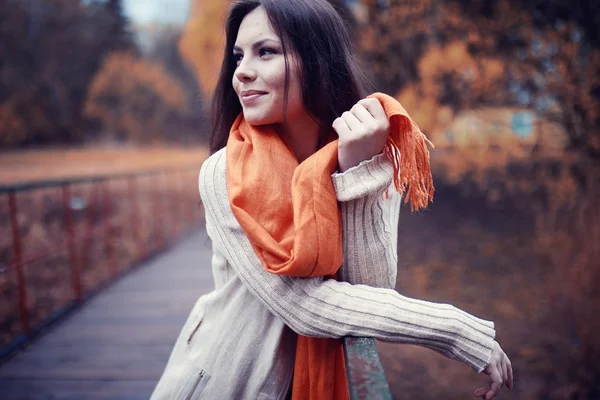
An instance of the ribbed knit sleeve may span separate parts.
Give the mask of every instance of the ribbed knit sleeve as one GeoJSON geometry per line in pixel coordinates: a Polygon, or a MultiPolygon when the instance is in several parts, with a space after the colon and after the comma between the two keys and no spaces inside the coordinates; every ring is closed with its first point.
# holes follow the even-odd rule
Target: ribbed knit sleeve
{"type": "Polygon", "coordinates": [[[449,357],[464,362],[476,371],[481,372],[489,363],[495,335],[493,322],[477,318],[451,305],[429,302],[405,297],[394,290],[319,278],[300,278],[271,274],[265,270],[230,208],[228,198],[225,169],[225,149],[210,156],[203,164],[199,178],[199,189],[206,213],[207,230],[213,242],[213,247],[222,253],[238,276],[252,294],[261,300],[266,307],[297,333],[305,336],[337,338],[347,336],[372,337],[385,341],[422,345],[433,349],[449,357]]]}
{"type": "Polygon", "coordinates": [[[354,284],[359,284],[394,289],[396,282],[398,260],[397,251],[397,230],[401,201],[401,197],[392,185],[393,167],[387,156],[382,153],[353,167],[342,173],[333,173],[332,180],[340,206],[342,218],[343,264],[338,273],[338,279],[354,284]]]}

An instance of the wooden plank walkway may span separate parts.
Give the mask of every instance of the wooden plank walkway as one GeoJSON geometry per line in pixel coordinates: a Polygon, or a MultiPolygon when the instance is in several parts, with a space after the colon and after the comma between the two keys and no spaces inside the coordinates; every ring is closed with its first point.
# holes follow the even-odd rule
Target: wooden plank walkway
{"type": "Polygon", "coordinates": [[[97,295],[82,307],[33,343],[28,348],[0,366],[0,400],[66,399],[71,400],[125,400],[148,399],[165,365],[176,338],[188,314],[198,297],[214,289],[210,264],[211,250],[206,231],[202,229],[182,241],[169,251],[154,258],[97,295]]]}

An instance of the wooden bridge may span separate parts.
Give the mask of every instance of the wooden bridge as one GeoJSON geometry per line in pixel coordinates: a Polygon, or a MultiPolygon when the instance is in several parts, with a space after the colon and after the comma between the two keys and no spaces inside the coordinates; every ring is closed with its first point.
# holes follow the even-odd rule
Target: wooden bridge
{"type": "MultiPolygon", "coordinates": [[[[168,251],[157,256],[126,275],[105,290],[98,293],[77,310],[49,329],[25,349],[0,366],[0,400],[28,400],[46,399],[125,400],[148,399],[165,366],[172,347],[189,312],[199,296],[209,292],[214,286],[210,265],[211,249],[205,230],[201,229],[181,241],[168,251]]],[[[345,347],[353,399],[390,399],[389,390],[372,339],[360,338],[347,338],[345,347]]]]}
{"type": "Polygon", "coordinates": [[[161,254],[137,268],[92,298],[79,309],[52,327],[24,350],[0,366],[0,398],[4,400],[31,399],[148,399],[165,365],[178,333],[197,298],[214,287],[210,265],[210,251],[205,232],[201,230],[186,238],[167,252],[161,254]]]}

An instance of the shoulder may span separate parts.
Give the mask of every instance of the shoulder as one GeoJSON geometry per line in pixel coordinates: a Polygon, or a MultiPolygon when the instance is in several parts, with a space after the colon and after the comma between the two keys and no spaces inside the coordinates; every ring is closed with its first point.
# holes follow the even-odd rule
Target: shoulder
{"type": "Polygon", "coordinates": [[[199,190],[202,201],[206,203],[206,198],[215,196],[219,199],[224,195],[226,200],[227,197],[226,184],[226,148],[222,148],[208,157],[203,163],[200,169],[198,181],[199,190]]]}
{"type": "Polygon", "coordinates": [[[211,155],[203,162],[200,171],[200,179],[208,173],[209,175],[217,172],[224,175],[225,173],[226,147],[224,147],[211,155]]]}

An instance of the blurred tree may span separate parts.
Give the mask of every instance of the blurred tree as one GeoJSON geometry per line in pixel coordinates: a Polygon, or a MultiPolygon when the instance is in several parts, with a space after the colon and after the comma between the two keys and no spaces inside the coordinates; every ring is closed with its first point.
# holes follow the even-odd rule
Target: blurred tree
{"type": "Polygon", "coordinates": [[[91,85],[85,105],[85,115],[90,118],[95,118],[101,121],[107,137],[119,140],[129,139],[143,144],[163,139],[163,134],[169,130],[169,122],[179,111],[186,112],[186,94],[179,82],[168,74],[160,65],[147,60],[138,59],[130,54],[116,52],[107,58],[101,70],[94,79],[91,85]]]}
{"type": "Polygon", "coordinates": [[[404,102],[420,124],[427,130],[437,126],[437,110],[441,110],[444,122],[448,121],[448,110],[454,112],[484,106],[517,106],[532,109],[545,119],[558,123],[570,137],[570,147],[600,162],[600,41],[597,27],[600,22],[600,3],[592,0],[515,1],[470,0],[466,1],[447,0],[440,2],[409,0],[361,0],[363,22],[360,26],[359,43],[363,56],[373,70],[377,84],[383,90],[394,93],[404,102]]]}
{"type": "Polygon", "coordinates": [[[451,121],[457,111],[479,107],[489,102],[493,96],[489,93],[502,93],[504,66],[500,61],[492,57],[474,57],[469,53],[467,44],[461,41],[453,40],[445,45],[435,44],[430,46],[427,51],[418,61],[417,66],[418,80],[414,80],[405,85],[396,97],[411,111],[411,115],[423,130],[441,132],[451,121]]]}
{"type": "Polygon", "coordinates": [[[191,142],[200,140],[208,140],[209,131],[207,114],[204,108],[203,94],[200,88],[193,68],[182,58],[178,44],[180,42],[182,33],[180,28],[172,26],[157,27],[156,37],[146,55],[151,60],[161,64],[167,72],[179,81],[186,95],[186,108],[178,110],[176,117],[169,123],[169,128],[164,134],[164,138],[170,141],[182,141],[191,142]]]}
{"type": "Polygon", "coordinates": [[[113,50],[121,51],[126,50],[132,50],[133,36],[129,28],[130,22],[124,13],[122,0],[107,0],[105,4],[106,16],[107,16],[106,27],[107,32],[106,39],[111,41],[109,47],[113,50]]]}
{"type": "Polygon", "coordinates": [[[190,15],[179,43],[179,47],[184,59],[192,64],[205,98],[210,98],[218,78],[222,60],[225,43],[224,25],[225,17],[230,5],[230,0],[193,0],[190,15]]]}
{"type": "Polygon", "coordinates": [[[499,99],[533,109],[540,115],[561,125],[570,139],[570,148],[576,149],[596,162],[600,162],[600,43],[598,26],[600,22],[600,3],[592,0],[567,1],[563,0],[543,1],[536,0],[520,1],[498,1],[471,0],[455,2],[469,23],[469,50],[473,56],[494,56],[505,65],[505,99],[499,99]]]}
{"type": "Polygon", "coordinates": [[[362,0],[352,6],[356,17],[359,22],[357,42],[362,56],[366,61],[377,87],[381,90],[391,93],[395,93],[404,87],[408,83],[419,79],[418,62],[426,50],[426,46],[434,35],[436,10],[436,2],[429,0],[420,1],[400,0],[386,2],[378,0],[362,0]]]}
{"type": "Polygon", "coordinates": [[[79,141],[83,136],[83,126],[82,108],[88,85],[106,55],[116,49],[136,49],[125,27],[126,20],[115,13],[118,9],[118,2],[93,1],[84,6],[80,0],[5,0],[0,3],[0,75],[2,83],[0,87],[0,146],[9,146],[79,141]]]}

